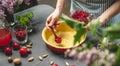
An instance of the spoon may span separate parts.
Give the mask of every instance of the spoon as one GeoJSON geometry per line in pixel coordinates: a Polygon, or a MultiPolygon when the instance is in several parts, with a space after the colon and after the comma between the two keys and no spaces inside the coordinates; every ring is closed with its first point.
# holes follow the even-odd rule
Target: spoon
{"type": "Polygon", "coordinates": [[[51,30],[53,34],[55,37],[55,42],[57,43],[61,43],[62,39],[61,37],[58,37],[52,27],[51,26],[51,30]]]}

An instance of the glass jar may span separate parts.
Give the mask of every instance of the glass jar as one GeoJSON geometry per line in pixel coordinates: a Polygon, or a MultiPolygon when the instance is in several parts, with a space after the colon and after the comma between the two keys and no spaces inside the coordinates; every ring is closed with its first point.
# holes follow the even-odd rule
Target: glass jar
{"type": "Polygon", "coordinates": [[[4,22],[1,20],[0,21],[0,47],[4,46],[8,46],[12,40],[12,35],[9,29],[9,28],[6,27],[4,22]]]}

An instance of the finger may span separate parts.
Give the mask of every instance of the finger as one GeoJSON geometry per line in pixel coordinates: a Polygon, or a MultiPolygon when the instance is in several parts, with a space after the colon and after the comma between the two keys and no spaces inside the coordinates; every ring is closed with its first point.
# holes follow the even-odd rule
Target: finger
{"type": "Polygon", "coordinates": [[[52,15],[49,15],[47,19],[49,21],[51,21],[52,15]]]}
{"type": "Polygon", "coordinates": [[[56,32],[56,30],[54,26],[53,27],[53,31],[56,32]]]}
{"type": "Polygon", "coordinates": [[[90,28],[90,23],[87,24],[87,25],[82,28],[84,28],[88,31],[90,31],[89,26],[90,28]]]}
{"type": "Polygon", "coordinates": [[[52,29],[49,27],[47,21],[46,24],[46,28],[50,30],[52,29]]]}
{"type": "Polygon", "coordinates": [[[84,28],[88,28],[90,25],[90,23],[89,23],[85,26],[84,27],[84,28]]]}
{"type": "Polygon", "coordinates": [[[60,23],[55,23],[55,27],[59,27],[60,23]]]}
{"type": "Polygon", "coordinates": [[[52,32],[52,29],[55,33],[56,32],[56,28],[55,30],[54,26],[50,26],[52,27],[49,27],[52,32]]]}
{"type": "Polygon", "coordinates": [[[47,25],[49,26],[53,26],[55,22],[55,18],[52,18],[49,24],[47,25]]]}
{"type": "Polygon", "coordinates": [[[87,20],[90,21],[91,20],[90,17],[87,17],[87,20]]]}
{"type": "Polygon", "coordinates": [[[48,17],[46,21],[46,25],[47,29],[51,30],[51,28],[49,26],[50,20],[51,22],[51,17],[48,17]]]}

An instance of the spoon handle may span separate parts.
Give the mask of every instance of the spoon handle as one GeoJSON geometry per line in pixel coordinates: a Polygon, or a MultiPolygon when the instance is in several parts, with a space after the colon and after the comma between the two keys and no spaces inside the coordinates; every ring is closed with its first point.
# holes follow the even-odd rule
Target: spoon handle
{"type": "Polygon", "coordinates": [[[57,36],[52,26],[51,29],[51,30],[55,37],[57,37],[57,36]]]}

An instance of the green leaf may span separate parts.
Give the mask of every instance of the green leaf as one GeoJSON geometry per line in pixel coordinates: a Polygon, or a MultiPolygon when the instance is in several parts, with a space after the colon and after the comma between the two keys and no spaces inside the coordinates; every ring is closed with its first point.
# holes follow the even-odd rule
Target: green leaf
{"type": "Polygon", "coordinates": [[[74,45],[76,42],[80,42],[80,40],[81,36],[85,34],[87,32],[85,28],[79,28],[79,30],[76,30],[76,33],[74,37],[74,45]]]}
{"type": "Polygon", "coordinates": [[[70,27],[76,30],[80,30],[78,29],[81,28],[82,26],[82,29],[85,24],[84,22],[80,22],[69,17],[65,15],[62,16],[60,16],[60,19],[64,20],[70,27]]]}
{"type": "Polygon", "coordinates": [[[18,6],[13,7],[15,8],[15,12],[19,10],[20,7],[18,6]]]}
{"type": "Polygon", "coordinates": [[[19,21],[21,17],[22,16],[17,15],[16,14],[16,19],[19,21]]]}
{"type": "Polygon", "coordinates": [[[96,34],[96,32],[100,26],[100,23],[98,18],[94,23],[93,25],[93,22],[90,22],[90,26],[89,27],[91,35],[92,34],[96,34]]]}
{"type": "Polygon", "coordinates": [[[16,15],[16,19],[18,20],[20,24],[25,25],[27,25],[27,23],[31,22],[31,17],[33,16],[33,12],[29,12],[24,15],[20,16],[21,15],[16,15]]]}
{"type": "Polygon", "coordinates": [[[114,64],[114,66],[120,66],[120,45],[119,48],[116,53],[116,60],[114,64]]]}
{"type": "Polygon", "coordinates": [[[33,12],[30,12],[25,15],[25,16],[30,18],[33,17],[33,12]]]}
{"type": "Polygon", "coordinates": [[[120,23],[115,23],[117,24],[114,24],[108,27],[103,30],[103,34],[106,34],[104,36],[108,37],[110,40],[120,39],[120,34],[119,36],[120,32],[120,23]]]}
{"type": "Polygon", "coordinates": [[[80,42],[81,36],[85,34],[87,32],[85,28],[84,27],[85,23],[84,22],[80,22],[69,17],[65,15],[61,16],[60,15],[60,19],[64,20],[69,26],[75,30],[76,30],[76,33],[74,37],[74,45],[76,42],[80,42]]]}
{"type": "Polygon", "coordinates": [[[21,17],[19,23],[23,25],[25,25],[24,18],[25,17],[21,17]]]}
{"type": "Polygon", "coordinates": [[[24,22],[28,23],[26,22],[30,22],[30,19],[28,17],[24,17],[23,21],[24,19],[24,22]]]}
{"type": "Polygon", "coordinates": [[[115,52],[113,53],[117,52],[117,51],[119,47],[117,44],[110,44],[108,47],[108,48],[110,52],[115,52]]]}

